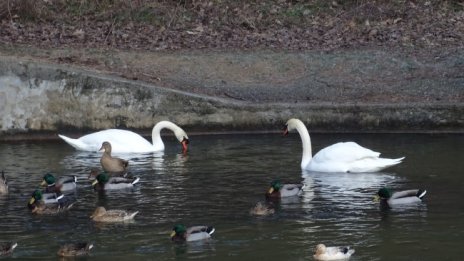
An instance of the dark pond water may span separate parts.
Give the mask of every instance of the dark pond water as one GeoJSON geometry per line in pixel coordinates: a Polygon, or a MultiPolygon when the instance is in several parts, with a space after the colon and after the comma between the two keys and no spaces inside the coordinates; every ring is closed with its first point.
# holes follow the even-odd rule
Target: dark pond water
{"type": "Polygon", "coordinates": [[[338,141],[353,140],[364,146],[380,152],[386,157],[407,157],[402,164],[381,173],[355,174],[327,174],[302,172],[300,168],[301,144],[297,133],[285,138],[277,135],[223,135],[191,136],[190,152],[185,156],[179,154],[180,148],[171,137],[165,137],[166,151],[162,154],[128,155],[120,156],[130,160],[131,171],[142,179],[135,189],[99,194],[93,191],[87,178],[90,167],[99,166],[99,153],[78,152],[62,141],[50,142],[7,143],[0,144],[0,168],[4,170],[10,181],[10,194],[0,198],[0,241],[13,240],[19,242],[15,254],[5,259],[36,260],[56,260],[58,247],[66,242],[91,241],[95,246],[90,256],[84,260],[312,260],[313,248],[318,243],[329,245],[349,245],[357,250],[351,260],[461,260],[464,252],[464,204],[462,199],[464,184],[464,135],[370,134],[348,134],[312,135],[313,152],[338,141]],[[77,175],[79,180],[77,191],[67,197],[75,197],[79,201],[68,214],[57,216],[34,216],[28,212],[26,205],[31,193],[47,170],[60,175],[77,175]],[[304,182],[306,186],[303,197],[280,202],[274,215],[266,217],[249,216],[249,209],[258,201],[262,201],[269,183],[276,178],[289,182],[304,182]],[[428,190],[425,202],[419,206],[383,211],[371,198],[383,184],[398,190],[422,187],[428,190]],[[217,227],[213,239],[207,242],[180,245],[171,243],[169,236],[172,226],[180,222],[188,225],[207,224],[217,227]],[[113,208],[141,211],[132,224],[95,225],[88,217],[98,205],[113,208]]]}

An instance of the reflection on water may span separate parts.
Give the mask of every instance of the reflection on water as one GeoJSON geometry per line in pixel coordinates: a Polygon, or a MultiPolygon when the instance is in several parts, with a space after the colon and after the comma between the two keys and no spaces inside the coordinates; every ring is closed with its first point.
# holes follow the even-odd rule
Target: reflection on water
{"type": "Polygon", "coordinates": [[[352,245],[356,250],[352,260],[440,260],[444,257],[450,260],[460,260],[463,229],[464,205],[460,199],[464,178],[460,173],[464,166],[462,162],[464,135],[357,135],[353,134],[333,135],[313,135],[313,152],[341,140],[353,140],[365,146],[381,152],[384,157],[407,156],[402,164],[380,173],[317,173],[300,170],[301,150],[300,138],[295,135],[285,138],[275,135],[244,135],[192,136],[188,155],[178,154],[177,142],[173,139],[166,142],[166,152],[143,154],[114,154],[119,157],[130,160],[130,173],[140,177],[140,182],[132,189],[99,193],[93,191],[88,176],[91,167],[100,167],[100,153],[77,151],[62,142],[10,143],[0,144],[0,161],[10,183],[10,194],[0,197],[0,241],[15,240],[20,244],[11,258],[27,259],[56,260],[56,252],[62,243],[81,241],[92,241],[96,247],[87,259],[104,260],[166,260],[189,259],[214,260],[246,260],[254,258],[273,260],[312,260],[312,252],[317,242],[332,245],[352,245]],[[59,175],[77,175],[78,189],[65,197],[77,199],[76,205],[69,213],[59,216],[32,216],[25,207],[31,193],[40,183],[42,176],[49,171],[59,175]],[[301,182],[305,184],[303,196],[271,202],[276,210],[275,214],[263,217],[250,216],[249,210],[256,202],[264,200],[264,194],[273,178],[288,183],[301,182]],[[424,204],[390,210],[381,209],[372,199],[381,186],[388,186],[396,190],[423,187],[429,191],[424,204]],[[192,244],[171,244],[169,234],[174,223],[214,225],[216,230],[211,241],[192,244]],[[140,210],[133,223],[96,225],[89,217],[97,206],[103,206],[108,209],[140,210]]]}

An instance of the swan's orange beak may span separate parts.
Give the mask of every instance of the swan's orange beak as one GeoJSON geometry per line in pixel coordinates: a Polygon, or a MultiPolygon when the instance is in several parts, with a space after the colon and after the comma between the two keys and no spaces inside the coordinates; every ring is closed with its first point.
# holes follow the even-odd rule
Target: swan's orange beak
{"type": "Polygon", "coordinates": [[[185,154],[187,153],[189,141],[187,138],[184,138],[181,143],[182,145],[182,153],[185,154]]]}

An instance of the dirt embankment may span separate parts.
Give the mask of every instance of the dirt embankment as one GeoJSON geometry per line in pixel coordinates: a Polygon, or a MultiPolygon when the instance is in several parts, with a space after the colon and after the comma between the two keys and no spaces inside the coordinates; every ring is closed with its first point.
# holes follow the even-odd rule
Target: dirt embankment
{"type": "MultiPolygon", "coordinates": [[[[447,131],[464,129],[464,53],[463,49],[464,21],[464,8],[461,1],[374,1],[287,1],[283,0],[258,2],[240,1],[118,1],[11,0],[1,3],[7,12],[0,12],[0,54],[4,64],[2,74],[8,83],[14,82],[8,76],[14,75],[40,89],[36,82],[73,79],[76,88],[82,92],[81,100],[62,98],[63,108],[46,101],[36,109],[26,108],[20,111],[34,111],[34,116],[20,115],[24,124],[13,127],[17,122],[3,123],[2,130],[43,131],[96,129],[117,126],[131,128],[148,129],[158,120],[169,117],[195,130],[257,130],[270,129],[291,117],[300,117],[319,130],[386,130],[390,131],[427,130],[447,131]],[[114,109],[112,113],[84,120],[67,106],[92,108],[89,99],[99,99],[103,104],[99,111],[114,109]],[[178,106],[169,113],[153,107],[141,93],[148,93],[150,97],[168,97],[168,106],[178,106]],[[40,73],[41,64],[64,70],[52,79],[40,73]],[[114,108],[122,100],[131,100],[129,108],[123,112],[114,108]],[[53,108],[53,113],[68,112],[50,121],[50,111],[44,110],[44,115],[37,114],[44,108],[53,108]],[[120,96],[107,96],[115,84],[122,92],[120,96]],[[140,109],[140,101],[152,109],[148,112],[140,109]],[[97,96],[88,92],[105,89],[97,96]],[[20,70],[8,63],[18,63],[20,70]],[[140,119],[129,119],[139,113],[140,119]],[[100,81],[108,78],[106,85],[100,81]]],[[[58,90],[68,90],[69,86],[57,85],[58,90]]],[[[24,105],[35,99],[24,97],[24,105]]],[[[9,96],[0,92],[0,98],[9,96]]]]}

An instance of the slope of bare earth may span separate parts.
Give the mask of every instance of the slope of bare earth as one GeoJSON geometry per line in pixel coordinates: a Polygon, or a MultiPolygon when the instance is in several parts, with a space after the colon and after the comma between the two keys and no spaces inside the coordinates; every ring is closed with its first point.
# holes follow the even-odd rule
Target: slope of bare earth
{"type": "MultiPolygon", "coordinates": [[[[321,105],[326,106],[350,105],[427,106],[457,106],[459,112],[464,103],[464,7],[461,1],[324,1],[320,0],[304,1],[293,0],[259,1],[133,1],[111,0],[90,1],[41,0],[12,0],[1,3],[0,14],[0,55],[4,58],[26,62],[58,65],[69,70],[77,69],[147,83],[159,87],[249,104],[321,105]]],[[[448,125],[462,128],[464,119],[444,117],[448,125]]]]}

